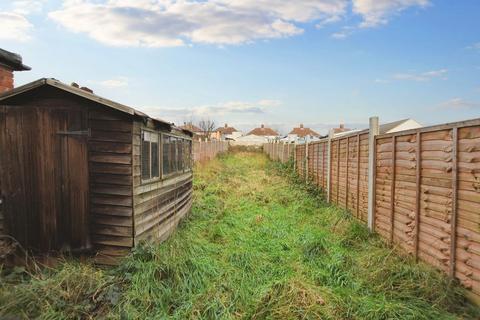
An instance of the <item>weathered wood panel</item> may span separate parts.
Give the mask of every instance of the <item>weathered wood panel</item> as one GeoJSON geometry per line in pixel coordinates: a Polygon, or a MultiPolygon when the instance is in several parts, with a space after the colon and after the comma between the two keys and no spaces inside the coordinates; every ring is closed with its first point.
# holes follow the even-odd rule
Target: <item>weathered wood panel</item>
{"type": "Polygon", "coordinates": [[[69,131],[86,131],[87,122],[85,110],[74,105],[65,108],[65,104],[48,103],[39,98],[35,105],[23,104],[2,107],[2,129],[0,133],[0,175],[2,179],[1,192],[3,196],[4,223],[9,235],[13,237],[26,248],[39,252],[47,252],[51,250],[81,250],[89,248],[88,227],[88,170],[86,137],[69,135],[69,131]]]}
{"type": "MultiPolygon", "coordinates": [[[[135,245],[142,241],[161,241],[167,238],[175,229],[181,219],[190,211],[192,202],[192,172],[187,168],[166,178],[160,178],[154,181],[142,182],[140,175],[140,150],[141,132],[143,128],[151,129],[152,128],[135,121],[133,132],[133,167],[138,169],[133,171],[133,190],[134,228],[133,232],[135,245]]],[[[215,146],[212,144],[209,150],[204,150],[205,154],[209,156],[223,152],[223,142],[217,142],[215,146]]],[[[182,136],[182,132],[172,132],[178,136],[182,136]]],[[[190,138],[183,135],[186,140],[190,138]]],[[[159,152],[162,154],[163,150],[159,152]]]]}
{"type": "MultiPolygon", "coordinates": [[[[4,196],[2,190],[2,181],[4,178],[0,173],[0,237],[2,236],[6,236],[8,233],[5,226],[4,207],[4,196]]],[[[6,133],[6,107],[1,105],[0,106],[0,143],[6,139],[2,136],[6,133]]],[[[0,167],[3,166],[3,158],[4,157],[0,156],[0,167]]],[[[0,172],[1,174],[1,169],[0,172]]]]}
{"type": "Polygon", "coordinates": [[[90,221],[92,242],[97,253],[95,259],[97,263],[106,264],[117,264],[119,258],[133,246],[133,193],[132,154],[133,120],[120,113],[96,107],[89,111],[89,122],[91,133],[89,144],[90,208],[91,217],[90,221]]]}

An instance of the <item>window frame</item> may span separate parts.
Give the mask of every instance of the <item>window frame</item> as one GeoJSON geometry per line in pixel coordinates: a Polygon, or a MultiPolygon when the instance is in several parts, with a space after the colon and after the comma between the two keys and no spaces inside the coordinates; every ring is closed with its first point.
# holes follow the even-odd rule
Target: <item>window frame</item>
{"type": "Polygon", "coordinates": [[[161,161],[160,156],[162,151],[161,134],[153,130],[143,128],[141,129],[140,162],[140,170],[141,184],[145,184],[162,180],[162,170],[160,170],[161,161]],[[153,160],[152,153],[152,142],[156,142],[151,140],[145,140],[145,133],[156,136],[157,138],[158,152],[157,156],[159,169],[158,172],[158,176],[152,177],[152,169],[153,163],[152,158],[153,160]],[[143,159],[144,141],[149,141],[149,163],[150,167],[149,169],[150,177],[147,179],[144,178],[143,173],[143,159]]]}
{"type": "MultiPolygon", "coordinates": [[[[193,144],[192,139],[179,135],[169,133],[165,133],[161,132],[161,151],[162,149],[161,156],[162,157],[161,174],[162,180],[171,178],[188,172],[192,172],[192,165],[188,168],[186,168],[185,163],[185,154],[184,141],[188,141],[192,143],[192,148],[190,154],[190,159],[193,158],[193,144]],[[182,170],[177,170],[167,174],[164,173],[163,164],[164,160],[163,156],[164,144],[164,137],[172,137],[181,140],[181,147],[183,148],[182,152],[183,156],[182,163],[182,170]]],[[[174,161],[178,164],[178,140],[175,144],[175,157],[174,161]]]]}

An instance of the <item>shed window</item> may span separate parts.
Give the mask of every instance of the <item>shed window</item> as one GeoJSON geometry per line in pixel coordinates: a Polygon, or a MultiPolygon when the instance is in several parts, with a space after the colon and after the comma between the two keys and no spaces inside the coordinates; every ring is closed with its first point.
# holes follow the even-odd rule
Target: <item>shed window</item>
{"type": "Polygon", "coordinates": [[[192,141],[188,140],[184,140],[184,155],[185,153],[184,160],[184,164],[185,170],[190,170],[192,167],[192,156],[191,158],[192,152],[192,141]]]}
{"type": "Polygon", "coordinates": [[[163,175],[167,175],[173,172],[173,169],[171,161],[172,157],[171,156],[171,139],[172,137],[165,135],[163,135],[162,143],[163,145],[163,175]]]}
{"type": "Polygon", "coordinates": [[[147,131],[143,131],[142,136],[142,153],[141,157],[142,171],[142,180],[148,180],[159,177],[159,143],[158,134],[147,131]]]}
{"type": "Polygon", "coordinates": [[[162,139],[163,147],[163,175],[167,175],[179,172],[183,172],[191,168],[191,141],[176,137],[170,136],[164,134],[162,139]]]}

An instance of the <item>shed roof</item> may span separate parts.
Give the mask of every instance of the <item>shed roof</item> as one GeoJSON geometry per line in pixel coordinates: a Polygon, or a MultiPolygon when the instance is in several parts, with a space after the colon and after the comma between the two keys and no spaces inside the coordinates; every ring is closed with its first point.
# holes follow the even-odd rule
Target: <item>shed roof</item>
{"type": "Polygon", "coordinates": [[[262,124],[260,128],[256,128],[250,131],[247,135],[268,136],[277,136],[279,135],[277,132],[270,128],[266,127],[262,124]]]}
{"type": "Polygon", "coordinates": [[[7,51],[3,49],[0,49],[0,65],[3,65],[13,70],[14,71],[18,71],[31,70],[30,66],[23,65],[21,56],[15,53],[7,51]]]}
{"type": "Polygon", "coordinates": [[[130,107],[99,96],[84,90],[61,82],[52,78],[43,78],[16,88],[0,95],[0,101],[22,94],[43,86],[49,86],[81,97],[119,111],[130,115],[152,120],[172,127],[174,124],[157,118],[153,118],[142,112],[130,107]]]}

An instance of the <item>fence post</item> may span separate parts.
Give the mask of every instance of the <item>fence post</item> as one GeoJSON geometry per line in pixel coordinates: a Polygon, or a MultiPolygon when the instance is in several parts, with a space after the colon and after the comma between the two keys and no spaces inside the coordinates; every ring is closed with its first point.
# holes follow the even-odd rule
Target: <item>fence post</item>
{"type": "Polygon", "coordinates": [[[296,141],[292,144],[294,145],[293,152],[293,169],[295,173],[296,171],[296,141]]]}
{"type": "Polygon", "coordinates": [[[308,182],[309,168],[309,160],[308,162],[309,154],[309,149],[308,151],[309,145],[307,140],[305,143],[305,176],[305,181],[308,182]]]}
{"type": "Polygon", "coordinates": [[[334,134],[334,130],[330,129],[328,136],[327,147],[327,180],[326,184],[327,194],[327,202],[330,203],[331,199],[331,149],[332,139],[334,134]]]}
{"type": "Polygon", "coordinates": [[[452,129],[452,157],[453,161],[452,166],[452,213],[450,223],[451,223],[450,258],[450,268],[449,272],[451,277],[455,277],[456,269],[456,262],[457,226],[458,188],[458,128],[456,127],[452,129]]]}
{"type": "Polygon", "coordinates": [[[376,143],[375,139],[379,132],[379,117],[371,117],[369,120],[369,145],[368,168],[368,227],[370,231],[374,231],[375,217],[375,184],[376,168],[375,163],[376,147],[376,143]]]}

